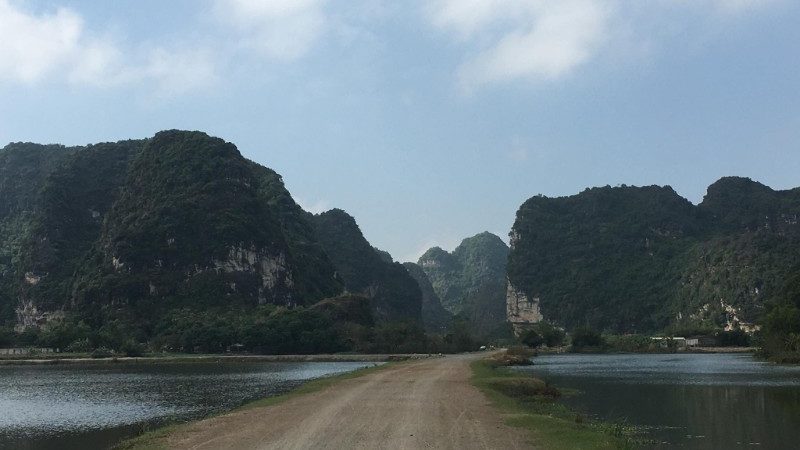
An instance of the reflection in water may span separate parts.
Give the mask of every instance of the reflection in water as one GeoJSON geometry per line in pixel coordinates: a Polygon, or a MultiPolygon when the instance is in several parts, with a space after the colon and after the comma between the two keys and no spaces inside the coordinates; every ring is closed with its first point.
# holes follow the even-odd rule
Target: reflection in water
{"type": "Polygon", "coordinates": [[[564,399],[571,406],[588,414],[608,420],[623,420],[649,430],[650,437],[659,442],[654,448],[678,447],[704,449],[753,447],[775,449],[796,449],[800,440],[800,367],[775,365],[757,361],[747,355],[721,354],[665,355],[554,355],[534,358],[534,366],[518,369],[532,372],[558,386],[579,389],[583,394],[564,399]]]}
{"type": "Polygon", "coordinates": [[[138,434],[142,430],[170,420],[187,420],[231,409],[251,400],[285,392],[306,380],[349,371],[375,364],[369,363],[243,363],[185,362],[150,364],[94,364],[59,366],[0,366],[0,448],[31,449],[79,449],[106,448],[123,438],[138,434]]]}

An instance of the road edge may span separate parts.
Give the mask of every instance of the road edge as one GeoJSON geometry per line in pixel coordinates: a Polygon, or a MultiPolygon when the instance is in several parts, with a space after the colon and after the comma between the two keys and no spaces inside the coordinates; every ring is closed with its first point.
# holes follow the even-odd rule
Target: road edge
{"type": "Polygon", "coordinates": [[[408,359],[399,361],[377,362],[375,366],[363,368],[337,375],[315,379],[304,383],[288,392],[275,396],[266,397],[248,402],[234,409],[214,414],[198,419],[165,424],[131,438],[124,440],[111,447],[115,450],[164,450],[169,447],[164,443],[171,435],[179,432],[184,428],[206,419],[223,416],[247,409],[267,408],[288,401],[297,397],[321,391],[341,381],[357,378],[411,362],[419,359],[408,359]]]}

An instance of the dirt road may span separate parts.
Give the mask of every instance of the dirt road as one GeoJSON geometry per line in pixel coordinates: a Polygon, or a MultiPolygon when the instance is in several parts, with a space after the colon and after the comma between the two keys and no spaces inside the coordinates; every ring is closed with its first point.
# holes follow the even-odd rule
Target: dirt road
{"type": "Polygon", "coordinates": [[[471,355],[459,355],[405,363],[360,377],[340,381],[320,391],[296,397],[273,406],[242,410],[187,425],[167,437],[163,443],[177,449],[377,449],[507,449],[530,448],[529,436],[523,431],[503,425],[503,416],[492,407],[482,393],[471,385],[469,363],[479,356],[471,355]]]}

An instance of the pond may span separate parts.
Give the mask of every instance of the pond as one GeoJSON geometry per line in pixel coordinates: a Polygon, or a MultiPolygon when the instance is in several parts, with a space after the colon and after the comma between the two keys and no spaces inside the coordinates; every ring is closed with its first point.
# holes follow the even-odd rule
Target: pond
{"type": "Polygon", "coordinates": [[[648,438],[653,440],[652,448],[720,449],[737,448],[796,449],[800,442],[800,367],[777,365],[756,360],[749,355],[733,354],[665,354],[577,355],[543,355],[533,359],[535,365],[518,369],[531,373],[559,387],[577,389],[580,394],[565,397],[563,401],[575,409],[589,416],[611,421],[623,421],[644,429],[648,438]]]}
{"type": "Polygon", "coordinates": [[[249,401],[286,392],[308,380],[337,374],[375,365],[375,363],[347,362],[306,362],[300,363],[270,362],[188,362],[160,363],[139,363],[60,365],[0,366],[0,448],[29,449],[84,449],[107,448],[122,440],[169,421],[193,419],[232,409],[249,401]]]}

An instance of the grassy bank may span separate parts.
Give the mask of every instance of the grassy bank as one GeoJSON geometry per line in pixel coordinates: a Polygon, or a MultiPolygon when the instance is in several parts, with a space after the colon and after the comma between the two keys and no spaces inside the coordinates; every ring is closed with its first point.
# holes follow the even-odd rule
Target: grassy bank
{"type": "MultiPolygon", "coordinates": [[[[345,380],[364,376],[388,368],[400,362],[389,362],[381,365],[361,369],[329,377],[321,378],[307,382],[288,392],[280,395],[268,397],[247,403],[233,410],[222,412],[216,415],[227,414],[239,410],[266,407],[278,404],[299,396],[308,394],[322,390],[335,383],[345,380]]],[[[115,445],[115,450],[162,450],[167,448],[165,444],[169,435],[178,431],[190,422],[182,422],[162,426],[152,430],[145,430],[144,433],[115,445]]]]}
{"type": "Polygon", "coordinates": [[[589,421],[557,401],[564,393],[540,380],[514,372],[495,360],[483,359],[472,363],[472,383],[484,392],[497,408],[511,415],[507,421],[509,425],[527,429],[535,436],[536,444],[542,448],[571,450],[582,449],[627,449],[636,448],[632,429],[624,425],[589,421]]]}

